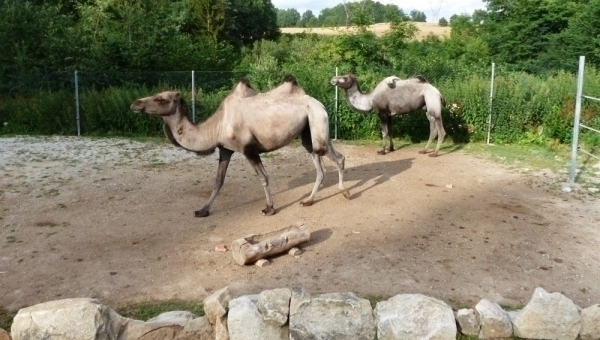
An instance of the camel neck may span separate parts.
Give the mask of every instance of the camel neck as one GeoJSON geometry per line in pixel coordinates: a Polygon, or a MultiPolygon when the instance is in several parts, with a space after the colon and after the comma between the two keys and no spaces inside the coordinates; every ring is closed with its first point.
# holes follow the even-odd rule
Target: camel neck
{"type": "Polygon", "coordinates": [[[199,124],[193,124],[189,119],[186,114],[178,110],[176,114],[164,118],[164,123],[170,131],[175,141],[183,148],[190,151],[201,153],[211,153],[217,147],[216,134],[218,126],[214,126],[218,121],[211,118],[204,122],[199,124]]]}
{"type": "Polygon", "coordinates": [[[363,94],[360,89],[358,82],[355,82],[352,87],[346,90],[346,97],[348,105],[355,110],[361,112],[365,113],[369,113],[373,108],[372,103],[372,99],[373,99],[371,94],[363,94]]]}

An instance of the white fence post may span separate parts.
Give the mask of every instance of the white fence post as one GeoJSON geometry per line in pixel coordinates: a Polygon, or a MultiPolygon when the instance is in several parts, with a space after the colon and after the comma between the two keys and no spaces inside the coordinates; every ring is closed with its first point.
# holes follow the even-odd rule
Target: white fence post
{"type": "Polygon", "coordinates": [[[78,82],[78,72],[76,69],[74,72],[74,78],[75,98],[75,104],[76,118],[77,132],[77,136],[81,136],[80,119],[79,99],[78,82]]]}
{"type": "Polygon", "coordinates": [[[579,69],[577,83],[576,103],[575,107],[573,133],[572,147],[571,160],[571,164],[569,176],[569,185],[573,185],[575,180],[577,164],[578,141],[579,135],[580,119],[583,94],[584,71],[585,63],[585,56],[580,56],[579,63],[579,69]]]}
{"type": "MultiPolygon", "coordinates": [[[[338,134],[338,86],[334,86],[335,90],[335,109],[334,128],[334,140],[337,140],[338,134]]],[[[335,72],[336,78],[338,75],[338,67],[337,66],[335,72]]]]}
{"type": "Polygon", "coordinates": [[[196,94],[195,87],[195,72],[196,71],[192,70],[192,93],[191,106],[192,104],[192,122],[195,123],[195,110],[196,112],[195,105],[196,94]]]}
{"type": "Polygon", "coordinates": [[[494,88],[495,68],[495,63],[492,62],[491,83],[490,88],[489,107],[488,122],[487,143],[489,146],[490,142],[491,134],[492,114],[492,108],[493,100],[494,88]]]}

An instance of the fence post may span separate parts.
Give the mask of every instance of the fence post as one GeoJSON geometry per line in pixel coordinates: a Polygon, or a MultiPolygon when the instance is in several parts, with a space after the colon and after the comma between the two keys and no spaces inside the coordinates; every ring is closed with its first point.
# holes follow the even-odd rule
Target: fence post
{"type": "MultiPolygon", "coordinates": [[[[338,128],[338,86],[334,86],[335,90],[335,109],[334,128],[334,140],[337,140],[338,128]]],[[[338,75],[338,67],[336,67],[335,74],[336,78],[338,75]]]]}
{"type": "Polygon", "coordinates": [[[192,122],[195,123],[195,110],[196,112],[195,103],[196,96],[195,85],[195,72],[196,71],[192,70],[192,101],[191,99],[192,107],[192,122]]]}
{"type": "Polygon", "coordinates": [[[492,113],[493,96],[494,92],[494,88],[495,68],[495,64],[496,63],[492,62],[491,82],[490,91],[489,104],[488,123],[487,142],[488,146],[490,143],[491,133],[492,113]]]}
{"type": "Polygon", "coordinates": [[[79,99],[78,82],[78,72],[76,69],[74,72],[74,80],[75,100],[76,121],[77,129],[77,136],[81,136],[80,119],[79,99]]]}
{"type": "Polygon", "coordinates": [[[572,146],[571,159],[571,163],[569,177],[569,185],[573,185],[575,180],[577,164],[578,141],[579,133],[580,119],[582,102],[583,92],[584,72],[585,60],[585,56],[580,56],[579,63],[579,69],[577,83],[576,103],[575,107],[573,133],[572,146]]]}

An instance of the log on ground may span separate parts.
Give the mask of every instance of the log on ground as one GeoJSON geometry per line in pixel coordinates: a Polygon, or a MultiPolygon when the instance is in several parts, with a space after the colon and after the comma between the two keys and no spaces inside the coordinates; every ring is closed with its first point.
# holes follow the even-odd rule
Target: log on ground
{"type": "Polygon", "coordinates": [[[294,247],[310,240],[310,233],[307,227],[302,224],[298,225],[294,225],[268,234],[258,235],[252,234],[233,241],[231,247],[232,254],[235,260],[238,264],[243,265],[256,262],[257,260],[285,252],[294,247]]]}

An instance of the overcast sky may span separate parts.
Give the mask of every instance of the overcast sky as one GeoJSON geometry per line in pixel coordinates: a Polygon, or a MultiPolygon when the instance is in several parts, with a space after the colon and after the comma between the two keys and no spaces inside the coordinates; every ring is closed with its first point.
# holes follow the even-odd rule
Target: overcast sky
{"type": "MultiPolygon", "coordinates": [[[[448,19],[454,14],[464,14],[462,13],[472,14],[475,9],[484,9],[485,5],[482,0],[374,0],[384,4],[396,4],[399,8],[403,9],[406,14],[415,9],[423,12],[426,14],[428,22],[437,22],[440,18],[444,17],[448,19]]],[[[317,17],[323,8],[330,8],[342,3],[342,0],[271,0],[274,6],[279,9],[295,8],[301,14],[310,9],[317,17]]],[[[347,0],[348,3],[353,1],[347,0]]]]}

